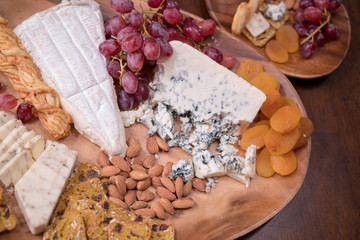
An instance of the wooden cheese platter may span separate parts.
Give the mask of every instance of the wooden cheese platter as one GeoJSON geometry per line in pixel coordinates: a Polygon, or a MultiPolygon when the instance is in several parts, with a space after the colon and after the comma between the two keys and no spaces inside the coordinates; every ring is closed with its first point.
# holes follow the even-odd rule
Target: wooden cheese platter
{"type": "MultiPolygon", "coordinates": [[[[339,26],[340,35],[338,39],[330,42],[318,49],[316,51],[312,57],[308,59],[303,58],[300,51],[289,55],[289,61],[283,64],[277,63],[273,63],[280,71],[288,76],[304,79],[311,79],[325,76],[336,70],[340,65],[344,59],[349,48],[351,35],[351,28],[348,13],[343,5],[333,13],[332,21],[339,26]]],[[[225,31],[231,32],[231,26],[234,14],[235,14],[237,6],[245,0],[232,0],[228,1],[214,0],[205,0],[206,6],[211,17],[219,24],[221,29],[225,31]]],[[[266,58],[264,47],[255,47],[243,34],[237,38],[243,43],[249,46],[266,58]]],[[[289,22],[293,22],[291,15],[289,22]]]]}
{"type": "MultiPolygon", "coordinates": [[[[176,239],[231,239],[239,237],[257,228],[270,219],[288,204],[300,188],[305,178],[309,163],[311,148],[311,139],[307,144],[295,151],[298,162],[297,169],[290,175],[285,177],[278,175],[268,178],[257,176],[252,179],[249,188],[229,177],[221,177],[215,188],[208,193],[194,191],[191,196],[197,204],[192,208],[185,210],[177,210],[175,214],[162,221],[175,227],[176,239]]],[[[281,85],[280,93],[293,99],[301,110],[303,116],[307,115],[301,100],[291,83],[272,63],[267,60],[258,52],[222,28],[218,28],[213,35],[215,45],[223,52],[229,52],[237,56],[237,64],[232,70],[236,70],[241,60],[249,58],[260,61],[265,71],[273,75],[281,85]]],[[[13,0],[11,1],[1,1],[0,6],[0,15],[9,20],[9,26],[13,28],[35,13],[53,6],[61,1],[41,0],[13,0]]],[[[85,138],[72,127],[71,134],[60,142],[79,152],[78,162],[88,162],[97,163],[100,148],[85,138]]],[[[19,225],[11,232],[0,233],[0,237],[6,239],[41,239],[41,235],[32,235],[29,230],[13,197],[7,196],[11,199],[10,203],[18,219],[19,225]]],[[[126,137],[132,136],[138,139],[143,150],[139,158],[143,158],[147,155],[146,144],[146,138],[147,128],[141,124],[135,124],[126,129],[126,137]]],[[[188,155],[180,148],[172,148],[168,153],[159,153],[158,164],[164,164],[168,161],[175,162],[180,159],[190,159],[188,155]]],[[[48,139],[55,141],[44,128],[38,119],[34,118],[25,126],[48,139]]],[[[116,14],[110,7],[107,0],[98,0],[105,20],[116,14]]],[[[9,93],[19,96],[13,88],[5,75],[0,72],[0,80],[6,87],[0,94],[9,93]]],[[[185,15],[193,17],[197,22],[200,18],[184,11],[185,15]]],[[[134,1],[136,5],[147,4],[144,0],[134,1]]]]}

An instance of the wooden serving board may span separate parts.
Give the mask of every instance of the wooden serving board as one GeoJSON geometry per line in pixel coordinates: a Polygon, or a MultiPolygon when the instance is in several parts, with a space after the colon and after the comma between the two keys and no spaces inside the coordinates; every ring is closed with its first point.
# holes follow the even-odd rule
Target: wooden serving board
{"type": "MultiPolygon", "coordinates": [[[[197,239],[232,239],[243,235],[258,227],[270,219],[283,208],[295,195],[301,186],[305,177],[309,162],[311,143],[309,139],[309,144],[295,151],[298,162],[298,166],[295,172],[285,177],[278,175],[268,178],[257,176],[252,180],[249,189],[243,184],[228,177],[221,177],[215,188],[208,193],[193,191],[190,197],[196,201],[196,205],[192,208],[184,211],[177,210],[173,216],[169,216],[165,222],[174,226],[176,230],[176,239],[180,240],[197,239]]],[[[245,58],[250,58],[261,61],[265,71],[273,75],[280,82],[282,94],[290,97],[295,100],[302,112],[303,116],[307,116],[300,98],[287,78],[272,64],[263,58],[260,54],[226,31],[217,28],[214,34],[215,39],[214,44],[224,52],[230,52],[238,56],[239,61],[245,58]]],[[[14,27],[33,14],[52,6],[59,1],[53,3],[45,0],[7,0],[0,2],[0,15],[9,20],[9,26],[14,27]]],[[[96,162],[100,149],[82,136],[73,128],[70,136],[59,141],[78,151],[79,155],[78,162],[96,162]]],[[[22,239],[40,239],[41,235],[33,236],[26,225],[15,201],[11,202],[20,223],[13,232],[0,234],[0,238],[13,240],[22,239]]],[[[139,123],[125,129],[127,137],[134,136],[139,140],[143,150],[140,156],[141,160],[147,155],[146,146],[146,138],[147,128],[139,123]]],[[[179,148],[173,148],[167,153],[159,153],[159,163],[163,164],[169,161],[192,158],[179,148]]],[[[47,139],[54,140],[45,130],[38,119],[33,118],[26,126],[42,135],[47,139]]],[[[115,14],[108,5],[108,1],[99,0],[105,20],[115,14]]],[[[0,80],[7,86],[0,94],[9,93],[17,95],[5,75],[0,72],[0,80]]],[[[184,13],[193,17],[197,20],[201,19],[188,13],[184,13]]],[[[143,0],[135,2],[139,5],[143,0]]],[[[233,69],[238,68],[239,63],[233,69]]]]}
{"type": "MultiPolygon", "coordinates": [[[[334,41],[328,42],[322,47],[316,49],[316,51],[311,58],[305,59],[302,57],[301,50],[293,54],[289,54],[289,61],[283,64],[273,63],[280,71],[289,76],[305,79],[311,79],[321,77],[329,74],[339,67],[346,55],[350,44],[351,32],[349,17],[344,6],[343,5],[332,14],[332,20],[339,28],[340,34],[338,39],[334,41]]],[[[210,16],[217,22],[224,31],[231,32],[231,24],[238,5],[246,0],[205,0],[210,16]]],[[[238,36],[240,42],[249,46],[266,58],[265,51],[265,47],[256,47],[243,35],[238,36]]],[[[291,16],[289,22],[293,22],[292,18],[291,16]]]]}

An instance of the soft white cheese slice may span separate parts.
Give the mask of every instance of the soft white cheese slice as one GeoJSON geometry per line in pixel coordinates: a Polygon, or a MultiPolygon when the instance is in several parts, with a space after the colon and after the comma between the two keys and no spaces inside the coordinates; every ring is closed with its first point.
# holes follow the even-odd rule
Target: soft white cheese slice
{"type": "Polygon", "coordinates": [[[2,142],[16,126],[20,126],[21,125],[21,121],[15,119],[15,118],[11,118],[13,119],[10,119],[2,125],[1,124],[0,131],[0,143],[2,143],[2,142]]]}
{"type": "Polygon", "coordinates": [[[258,36],[267,30],[270,26],[269,22],[267,21],[261,13],[255,13],[250,19],[246,26],[245,26],[249,32],[250,32],[253,37],[257,37],[258,36]]]}
{"type": "Polygon", "coordinates": [[[158,60],[158,68],[151,86],[156,90],[151,93],[153,98],[152,102],[162,102],[172,107],[179,113],[183,113],[190,111],[195,115],[196,121],[208,120],[216,114],[221,114],[227,120],[235,124],[243,121],[248,122],[252,122],[266,98],[265,94],[229,70],[202,53],[188,45],[178,41],[171,41],[170,43],[173,48],[173,56],[158,60]]]}
{"type": "Polygon", "coordinates": [[[0,126],[1,126],[7,122],[12,119],[16,119],[14,115],[12,113],[3,111],[0,111],[0,126]]]}
{"type": "Polygon", "coordinates": [[[14,128],[13,128],[2,142],[0,145],[0,165],[0,169],[3,165],[1,163],[2,163],[1,159],[4,159],[4,156],[15,143],[27,130],[25,126],[21,125],[18,125],[14,128]]]}
{"type": "Polygon", "coordinates": [[[89,0],[65,1],[54,7],[34,15],[18,26],[14,31],[20,38],[24,46],[40,69],[45,82],[55,89],[59,94],[62,106],[72,117],[76,129],[91,141],[98,145],[110,155],[119,155],[124,156],[127,148],[126,144],[124,126],[117,103],[112,79],[108,74],[106,67],[106,60],[98,51],[99,44],[105,40],[103,22],[99,6],[95,1],[89,0]]]}
{"type": "Polygon", "coordinates": [[[38,159],[15,185],[15,196],[31,232],[35,234],[41,233],[45,230],[54,209],[70,175],[77,157],[77,152],[68,148],[67,146],[55,142],[47,141],[46,148],[42,155],[38,159]]]}

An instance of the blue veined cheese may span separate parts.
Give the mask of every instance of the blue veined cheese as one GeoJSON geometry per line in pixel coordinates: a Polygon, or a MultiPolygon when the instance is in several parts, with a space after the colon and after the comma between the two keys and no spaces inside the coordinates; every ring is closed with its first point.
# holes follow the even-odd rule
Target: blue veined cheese
{"type": "Polygon", "coordinates": [[[181,177],[185,183],[192,180],[194,176],[194,170],[193,163],[190,159],[189,161],[185,160],[178,160],[177,163],[173,164],[172,167],[172,171],[169,176],[170,179],[176,179],[176,177],[181,177]]]}
{"type": "Polygon", "coordinates": [[[270,18],[274,21],[278,21],[281,20],[286,10],[286,7],[284,2],[280,2],[279,4],[268,4],[267,7],[266,13],[266,17],[270,18]]]}
{"type": "Polygon", "coordinates": [[[159,102],[155,112],[154,119],[154,124],[157,128],[157,132],[161,138],[165,141],[169,140],[174,138],[174,130],[175,124],[173,116],[170,112],[165,105],[159,102]]]}
{"type": "Polygon", "coordinates": [[[258,36],[267,30],[270,26],[269,22],[267,21],[261,13],[255,13],[250,19],[246,25],[246,29],[250,32],[253,37],[257,37],[258,36]]]}
{"type": "Polygon", "coordinates": [[[235,124],[242,122],[252,122],[266,98],[265,94],[226,68],[212,60],[212,59],[188,45],[177,41],[171,41],[170,43],[174,51],[171,57],[159,59],[158,64],[158,69],[151,84],[153,90],[151,93],[153,102],[162,102],[178,112],[178,114],[183,114],[187,112],[193,113],[194,120],[200,122],[204,120],[208,120],[216,114],[220,115],[224,118],[235,124]]]}
{"type": "Polygon", "coordinates": [[[190,121],[190,118],[186,116],[180,116],[181,126],[181,134],[184,136],[188,136],[188,135],[190,132],[192,128],[192,125],[190,121]]]}
{"type": "Polygon", "coordinates": [[[204,179],[205,178],[225,175],[225,169],[219,158],[207,150],[201,150],[197,152],[193,155],[193,159],[195,174],[196,177],[204,179]]]}
{"type": "Polygon", "coordinates": [[[207,178],[206,181],[207,179],[206,185],[205,192],[210,192],[210,190],[216,187],[216,183],[218,183],[217,179],[213,178],[207,178]]]}

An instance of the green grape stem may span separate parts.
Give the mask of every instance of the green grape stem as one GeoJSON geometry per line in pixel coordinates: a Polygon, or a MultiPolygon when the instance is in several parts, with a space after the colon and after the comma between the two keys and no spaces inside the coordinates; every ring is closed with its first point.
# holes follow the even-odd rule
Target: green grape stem
{"type": "Polygon", "coordinates": [[[329,24],[329,22],[331,18],[331,14],[325,10],[325,11],[324,15],[328,18],[323,22],[322,22],[320,26],[313,32],[306,37],[306,38],[301,41],[301,45],[303,45],[305,42],[310,41],[308,40],[314,41],[314,37],[316,33],[320,31],[328,22],[329,24]]]}

